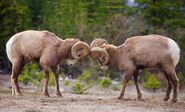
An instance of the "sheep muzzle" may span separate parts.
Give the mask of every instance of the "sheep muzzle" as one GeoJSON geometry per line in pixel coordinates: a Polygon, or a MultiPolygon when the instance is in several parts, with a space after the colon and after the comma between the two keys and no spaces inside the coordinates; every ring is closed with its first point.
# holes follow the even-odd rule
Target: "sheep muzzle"
{"type": "Polygon", "coordinates": [[[108,66],[102,66],[99,68],[103,71],[107,71],[108,70],[108,66]]]}

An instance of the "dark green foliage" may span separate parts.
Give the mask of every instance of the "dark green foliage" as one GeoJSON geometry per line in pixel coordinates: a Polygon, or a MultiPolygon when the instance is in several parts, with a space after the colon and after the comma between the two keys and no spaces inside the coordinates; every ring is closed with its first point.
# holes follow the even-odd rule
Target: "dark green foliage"
{"type": "Polygon", "coordinates": [[[170,0],[136,0],[136,1],[138,4],[138,10],[142,11],[144,14],[146,20],[150,25],[160,27],[164,26],[173,28],[180,27],[185,27],[185,19],[184,21],[185,15],[185,10],[184,6],[185,4],[185,0],[176,0],[178,1],[170,0]]]}
{"type": "Polygon", "coordinates": [[[25,19],[26,6],[25,6],[21,4],[15,0],[1,0],[0,5],[0,68],[4,68],[7,67],[8,61],[6,57],[5,46],[6,43],[9,38],[15,33],[25,28],[26,28],[25,24],[27,21],[27,19],[25,19]]]}

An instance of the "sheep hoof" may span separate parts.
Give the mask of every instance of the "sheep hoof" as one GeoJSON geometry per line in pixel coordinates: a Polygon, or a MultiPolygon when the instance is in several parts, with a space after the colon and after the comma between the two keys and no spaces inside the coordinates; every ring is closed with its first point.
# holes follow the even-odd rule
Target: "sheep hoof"
{"type": "Polygon", "coordinates": [[[62,94],[61,93],[57,93],[55,94],[59,97],[62,97],[62,94]]]}
{"type": "Polygon", "coordinates": [[[46,97],[50,97],[48,93],[44,93],[45,98],[46,97]]]}
{"type": "Polygon", "coordinates": [[[165,101],[167,101],[171,98],[167,97],[166,97],[162,100],[165,101]]]}
{"type": "Polygon", "coordinates": [[[15,94],[15,92],[12,92],[12,96],[16,95],[15,94]]]}
{"type": "Polygon", "coordinates": [[[117,100],[122,100],[122,97],[117,97],[117,100]]]}
{"type": "Polygon", "coordinates": [[[20,96],[24,96],[19,92],[17,92],[13,95],[20,96]]]}
{"type": "Polygon", "coordinates": [[[137,100],[142,100],[142,95],[139,95],[137,98],[137,100]]]}
{"type": "Polygon", "coordinates": [[[141,97],[139,98],[137,98],[136,101],[144,101],[141,97]]]}
{"type": "Polygon", "coordinates": [[[169,102],[172,103],[176,103],[177,101],[177,99],[173,99],[169,102]]]}

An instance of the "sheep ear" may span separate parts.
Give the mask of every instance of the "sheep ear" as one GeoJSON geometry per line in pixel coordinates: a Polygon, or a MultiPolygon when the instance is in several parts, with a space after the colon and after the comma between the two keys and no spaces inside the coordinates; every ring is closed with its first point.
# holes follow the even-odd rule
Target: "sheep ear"
{"type": "Polygon", "coordinates": [[[76,59],[82,58],[83,57],[89,54],[90,49],[88,44],[84,42],[78,41],[80,42],[78,42],[72,46],[71,51],[72,56],[76,59]],[[79,52],[82,52],[80,55],[79,57],[79,52]]]}

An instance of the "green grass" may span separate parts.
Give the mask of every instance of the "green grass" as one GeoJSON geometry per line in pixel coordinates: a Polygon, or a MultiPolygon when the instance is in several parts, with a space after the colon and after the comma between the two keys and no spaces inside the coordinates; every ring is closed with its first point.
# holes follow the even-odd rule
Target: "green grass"
{"type": "Polygon", "coordinates": [[[87,93],[87,90],[92,87],[92,84],[88,85],[84,84],[80,82],[75,83],[72,87],[72,93],[77,94],[82,94],[87,93]]]}
{"type": "Polygon", "coordinates": [[[107,88],[111,86],[112,82],[112,80],[108,77],[103,77],[103,78],[99,80],[99,83],[100,87],[105,88],[107,88]]]}
{"type": "Polygon", "coordinates": [[[38,69],[38,65],[36,64],[26,64],[21,75],[18,77],[18,81],[19,81],[26,85],[30,82],[34,85],[36,85],[40,84],[41,79],[42,81],[43,75],[42,71],[38,69]]]}
{"type": "Polygon", "coordinates": [[[154,75],[150,75],[146,81],[146,83],[145,81],[143,85],[144,87],[144,88],[155,91],[155,90],[159,89],[161,85],[159,81],[158,81],[154,75]]]}

